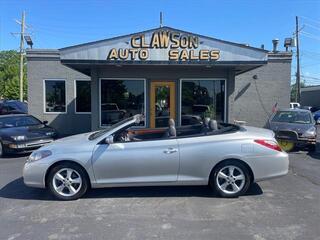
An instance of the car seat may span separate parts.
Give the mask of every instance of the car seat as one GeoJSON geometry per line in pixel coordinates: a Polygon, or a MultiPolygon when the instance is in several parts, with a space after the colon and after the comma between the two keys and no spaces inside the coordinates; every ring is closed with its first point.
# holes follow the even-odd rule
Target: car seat
{"type": "Polygon", "coordinates": [[[169,126],[166,136],[170,138],[176,137],[176,132],[175,123],[174,119],[169,119],[169,126]]]}
{"type": "Polygon", "coordinates": [[[216,120],[210,120],[209,123],[209,127],[211,131],[219,130],[218,129],[218,124],[216,120]]]}
{"type": "Polygon", "coordinates": [[[208,131],[209,133],[210,128],[209,127],[210,117],[209,119],[208,117],[204,119],[203,127],[201,131],[203,133],[207,134],[208,131]]]}

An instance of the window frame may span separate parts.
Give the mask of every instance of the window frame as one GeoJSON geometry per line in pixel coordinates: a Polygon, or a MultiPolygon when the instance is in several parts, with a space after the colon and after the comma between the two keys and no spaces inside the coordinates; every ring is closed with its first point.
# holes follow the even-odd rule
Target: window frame
{"type": "MultiPolygon", "coordinates": [[[[143,113],[146,118],[146,113],[147,101],[146,103],[147,95],[147,91],[146,78],[107,78],[101,77],[103,78],[99,78],[99,113],[99,128],[107,128],[110,126],[103,126],[101,122],[101,96],[102,98],[101,89],[101,81],[104,80],[120,80],[118,81],[125,80],[139,80],[143,81],[144,85],[144,113],[143,113]]],[[[140,127],[146,127],[146,120],[145,123],[143,126],[140,127]]]]}
{"type": "MultiPolygon", "coordinates": [[[[78,112],[77,109],[77,81],[85,81],[90,82],[90,99],[91,97],[91,79],[75,79],[74,82],[74,104],[75,102],[74,107],[75,107],[74,109],[74,113],[77,114],[92,114],[92,109],[91,110],[90,112],[78,112]]],[[[92,104],[91,103],[91,108],[92,108],[92,104]]]]}
{"type": "Polygon", "coordinates": [[[67,114],[67,88],[66,79],[61,79],[58,78],[54,79],[43,79],[43,110],[44,114],[67,114]],[[59,82],[63,81],[64,82],[65,90],[65,111],[63,112],[47,112],[46,109],[46,81],[61,81],[59,82]]]}
{"type": "Polygon", "coordinates": [[[224,81],[225,88],[224,90],[225,94],[224,99],[224,118],[223,122],[227,123],[228,122],[227,119],[227,79],[225,78],[180,78],[179,81],[179,102],[179,122],[181,126],[182,118],[182,113],[181,115],[182,107],[182,85],[183,81],[197,81],[205,80],[220,81],[224,81]]]}

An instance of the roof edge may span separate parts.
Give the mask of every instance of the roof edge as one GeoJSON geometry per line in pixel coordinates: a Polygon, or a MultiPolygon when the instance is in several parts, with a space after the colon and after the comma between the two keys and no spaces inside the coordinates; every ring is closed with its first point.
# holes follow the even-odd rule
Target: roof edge
{"type": "Polygon", "coordinates": [[[223,43],[232,45],[240,47],[258,51],[263,52],[268,54],[269,50],[261,49],[262,48],[248,46],[244,44],[238,43],[233,42],[207,36],[195,33],[166,26],[162,26],[164,27],[160,27],[146,30],[129,34],[103,39],[95,41],[89,42],[84,43],[70,46],[58,49],[60,51],[68,50],[68,49],[80,47],[93,44],[101,43],[101,42],[114,40],[122,38],[136,35],[146,33],[151,31],[155,31],[163,29],[165,29],[182,32],[188,34],[194,35],[203,38],[216,41],[223,43]]]}

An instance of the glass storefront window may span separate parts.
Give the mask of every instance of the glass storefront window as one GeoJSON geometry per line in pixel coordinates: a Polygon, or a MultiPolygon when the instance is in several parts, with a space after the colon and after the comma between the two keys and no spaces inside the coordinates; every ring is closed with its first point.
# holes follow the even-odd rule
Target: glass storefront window
{"type": "Polygon", "coordinates": [[[45,80],[45,112],[51,112],[53,113],[58,112],[56,113],[66,112],[66,96],[65,81],[63,80],[45,80]]]}
{"type": "Polygon", "coordinates": [[[76,80],[76,113],[90,113],[91,111],[91,81],[85,80],[76,80]]]}
{"type": "MultiPolygon", "coordinates": [[[[225,80],[182,80],[181,105],[181,116],[184,120],[188,117],[198,116],[203,119],[206,117],[220,121],[224,121],[225,97],[225,80]]],[[[184,125],[184,121],[182,121],[182,125],[184,125]]]]}
{"type": "Polygon", "coordinates": [[[101,79],[101,104],[100,108],[101,112],[101,126],[108,126],[116,123],[124,119],[132,116],[136,114],[144,114],[145,104],[145,85],[144,80],[117,80],[101,79]]]}

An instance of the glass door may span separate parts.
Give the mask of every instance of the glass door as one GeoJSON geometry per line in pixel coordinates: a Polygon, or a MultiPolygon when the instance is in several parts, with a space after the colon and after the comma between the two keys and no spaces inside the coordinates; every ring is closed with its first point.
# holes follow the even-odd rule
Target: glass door
{"type": "Polygon", "coordinates": [[[168,122],[170,118],[175,119],[176,114],[176,110],[175,108],[176,104],[175,97],[175,82],[167,82],[151,82],[150,107],[150,128],[168,127],[168,122]]]}

